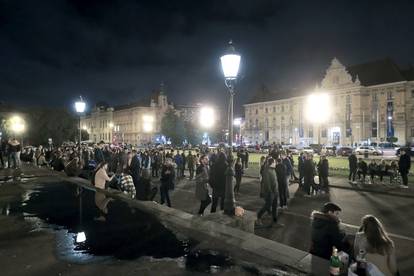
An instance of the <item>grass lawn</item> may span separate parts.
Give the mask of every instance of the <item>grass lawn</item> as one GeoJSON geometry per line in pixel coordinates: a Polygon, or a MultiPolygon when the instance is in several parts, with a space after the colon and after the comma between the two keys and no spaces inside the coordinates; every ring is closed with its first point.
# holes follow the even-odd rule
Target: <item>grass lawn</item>
{"type": "MultiPolygon", "coordinates": [[[[346,157],[327,157],[327,158],[329,162],[330,168],[335,169],[339,171],[344,170],[348,171],[349,166],[348,163],[348,158],[346,157]]],[[[266,154],[252,153],[250,154],[249,155],[249,163],[259,163],[260,161],[261,156],[266,156],[266,154]]],[[[293,157],[295,162],[296,167],[298,163],[298,155],[294,155],[293,157]]],[[[411,167],[410,173],[414,175],[414,163],[411,167]]],[[[314,161],[317,162],[319,161],[319,156],[314,155],[314,161]]],[[[364,159],[368,164],[370,159],[364,159]]]]}

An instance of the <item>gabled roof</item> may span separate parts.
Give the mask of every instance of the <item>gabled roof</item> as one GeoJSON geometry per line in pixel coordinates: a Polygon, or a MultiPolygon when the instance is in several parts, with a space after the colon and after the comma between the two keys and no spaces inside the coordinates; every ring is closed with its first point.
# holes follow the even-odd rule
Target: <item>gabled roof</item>
{"type": "Polygon", "coordinates": [[[353,81],[358,76],[362,86],[369,86],[381,84],[405,81],[406,77],[402,73],[402,72],[394,62],[390,58],[384,59],[366,63],[356,65],[348,66],[347,71],[351,74],[353,81]]]}

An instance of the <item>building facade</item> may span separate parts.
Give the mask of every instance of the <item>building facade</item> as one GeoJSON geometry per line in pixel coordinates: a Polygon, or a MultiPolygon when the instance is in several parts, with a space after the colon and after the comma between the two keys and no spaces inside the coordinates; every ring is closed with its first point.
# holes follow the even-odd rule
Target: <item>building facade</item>
{"type": "Polygon", "coordinates": [[[91,113],[81,118],[81,125],[82,129],[87,131],[89,135],[89,140],[96,142],[103,141],[107,143],[125,143],[138,145],[153,142],[156,134],[160,133],[162,118],[168,108],[174,108],[168,102],[167,97],[161,88],[160,91],[154,93],[148,101],[138,102],[133,104],[111,107],[104,104],[98,104],[92,109],[91,113]]]}
{"type": "Polygon", "coordinates": [[[314,143],[329,145],[352,145],[364,143],[382,142],[391,137],[397,137],[397,144],[414,143],[414,67],[402,71],[393,61],[387,59],[346,67],[338,59],[334,58],[319,85],[318,90],[328,95],[329,103],[314,106],[316,112],[320,109],[329,108],[331,112],[325,122],[317,124],[312,121],[312,113],[307,112],[307,103],[309,91],[293,91],[286,94],[282,97],[265,89],[260,90],[249,103],[244,105],[245,121],[244,141],[251,143],[275,143],[308,145],[314,143]]]}

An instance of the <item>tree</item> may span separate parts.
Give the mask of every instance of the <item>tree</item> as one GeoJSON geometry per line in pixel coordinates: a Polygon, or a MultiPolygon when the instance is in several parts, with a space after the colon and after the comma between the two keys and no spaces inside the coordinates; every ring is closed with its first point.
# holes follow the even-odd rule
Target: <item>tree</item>
{"type": "Polygon", "coordinates": [[[185,131],[185,136],[189,144],[190,143],[192,145],[196,145],[201,143],[202,141],[202,133],[199,128],[192,123],[190,122],[186,122],[184,123],[185,131]]]}
{"type": "Polygon", "coordinates": [[[398,138],[396,137],[387,137],[387,141],[391,143],[396,143],[398,140],[398,138]]]}
{"type": "Polygon", "coordinates": [[[168,109],[164,115],[161,122],[161,130],[162,134],[166,136],[167,138],[171,139],[172,144],[177,145],[181,145],[183,141],[185,138],[185,132],[184,123],[182,119],[176,114],[174,110],[170,109],[168,109]]]}

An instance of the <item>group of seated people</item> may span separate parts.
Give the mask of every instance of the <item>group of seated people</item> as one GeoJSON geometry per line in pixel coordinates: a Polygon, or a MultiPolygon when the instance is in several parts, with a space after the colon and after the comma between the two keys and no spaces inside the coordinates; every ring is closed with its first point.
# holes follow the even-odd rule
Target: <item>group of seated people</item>
{"type": "Polygon", "coordinates": [[[364,182],[367,175],[371,176],[370,177],[370,183],[374,183],[376,176],[379,178],[380,182],[383,182],[384,177],[389,177],[389,183],[391,184],[397,181],[398,177],[398,166],[397,161],[393,160],[390,163],[383,159],[379,161],[372,159],[368,165],[362,158],[359,158],[358,163],[358,168],[357,173],[359,181],[364,182]]]}
{"type": "Polygon", "coordinates": [[[369,215],[364,216],[361,221],[361,225],[358,231],[355,235],[347,235],[340,227],[340,222],[339,215],[342,210],[337,204],[330,202],[324,204],[321,211],[312,211],[312,232],[310,253],[325,259],[330,259],[334,247],[348,254],[351,261],[357,259],[359,254],[363,252],[365,260],[382,273],[377,275],[393,276],[398,275],[396,256],[396,251],[394,243],[389,236],[381,222],[375,216],[369,215]]]}

